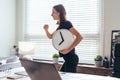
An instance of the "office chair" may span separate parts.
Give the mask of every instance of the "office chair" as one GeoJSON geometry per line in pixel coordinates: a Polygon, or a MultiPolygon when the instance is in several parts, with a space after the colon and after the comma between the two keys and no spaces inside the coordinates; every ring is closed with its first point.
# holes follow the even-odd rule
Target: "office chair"
{"type": "Polygon", "coordinates": [[[115,49],[114,54],[115,58],[114,59],[113,71],[112,76],[115,77],[120,78],[120,43],[119,43],[115,45],[115,49]]]}

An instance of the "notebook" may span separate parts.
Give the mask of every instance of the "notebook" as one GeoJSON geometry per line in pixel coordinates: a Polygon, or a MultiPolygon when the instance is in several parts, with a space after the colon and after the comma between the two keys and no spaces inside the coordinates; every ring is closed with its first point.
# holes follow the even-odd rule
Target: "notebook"
{"type": "Polygon", "coordinates": [[[41,61],[40,63],[40,61],[38,62],[29,60],[21,59],[20,60],[20,61],[22,65],[25,69],[27,73],[31,80],[62,80],[54,64],[52,63],[45,62],[41,61]]]}

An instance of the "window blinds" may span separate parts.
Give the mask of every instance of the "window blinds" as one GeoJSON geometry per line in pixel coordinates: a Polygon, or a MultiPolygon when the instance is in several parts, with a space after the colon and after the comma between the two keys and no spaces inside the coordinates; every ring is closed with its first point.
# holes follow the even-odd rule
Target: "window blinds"
{"type": "Polygon", "coordinates": [[[47,37],[43,29],[43,25],[45,24],[49,24],[49,31],[51,32],[55,30],[57,28],[56,21],[54,21],[51,15],[52,11],[52,7],[57,4],[63,4],[66,9],[67,15],[67,19],[71,21],[74,27],[80,32],[83,37],[82,43],[81,41],[76,47],[76,54],[78,54],[79,58],[79,63],[88,63],[93,64],[94,62],[94,57],[95,55],[100,53],[99,45],[100,43],[100,18],[100,1],[98,0],[25,0],[25,16],[26,24],[25,30],[26,28],[25,38],[26,40],[33,41],[37,43],[37,47],[36,54],[39,58],[47,59],[51,59],[52,58],[52,54],[57,52],[52,45],[52,41],[49,39],[47,37]]]}

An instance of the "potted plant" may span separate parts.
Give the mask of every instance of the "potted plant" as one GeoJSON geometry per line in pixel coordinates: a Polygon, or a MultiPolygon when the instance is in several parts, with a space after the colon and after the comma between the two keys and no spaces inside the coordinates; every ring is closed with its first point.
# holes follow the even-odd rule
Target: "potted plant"
{"type": "Polygon", "coordinates": [[[19,54],[18,53],[19,49],[17,45],[15,45],[17,44],[13,45],[13,48],[15,52],[13,53],[18,56],[19,54]]]}
{"type": "Polygon", "coordinates": [[[58,63],[59,54],[55,53],[52,55],[53,61],[53,63],[58,63]]]}
{"type": "Polygon", "coordinates": [[[102,56],[100,55],[96,55],[94,59],[95,63],[96,68],[97,67],[101,67],[102,65],[102,56]]]}

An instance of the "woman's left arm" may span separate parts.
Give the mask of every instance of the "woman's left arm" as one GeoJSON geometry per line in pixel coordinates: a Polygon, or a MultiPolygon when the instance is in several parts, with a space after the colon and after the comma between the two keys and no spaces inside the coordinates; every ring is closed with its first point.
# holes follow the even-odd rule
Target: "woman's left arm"
{"type": "Polygon", "coordinates": [[[69,29],[71,31],[69,32],[73,32],[71,33],[77,37],[75,39],[71,46],[67,49],[66,49],[59,51],[63,54],[67,54],[68,53],[80,43],[83,38],[81,34],[73,27],[69,29]]]}

